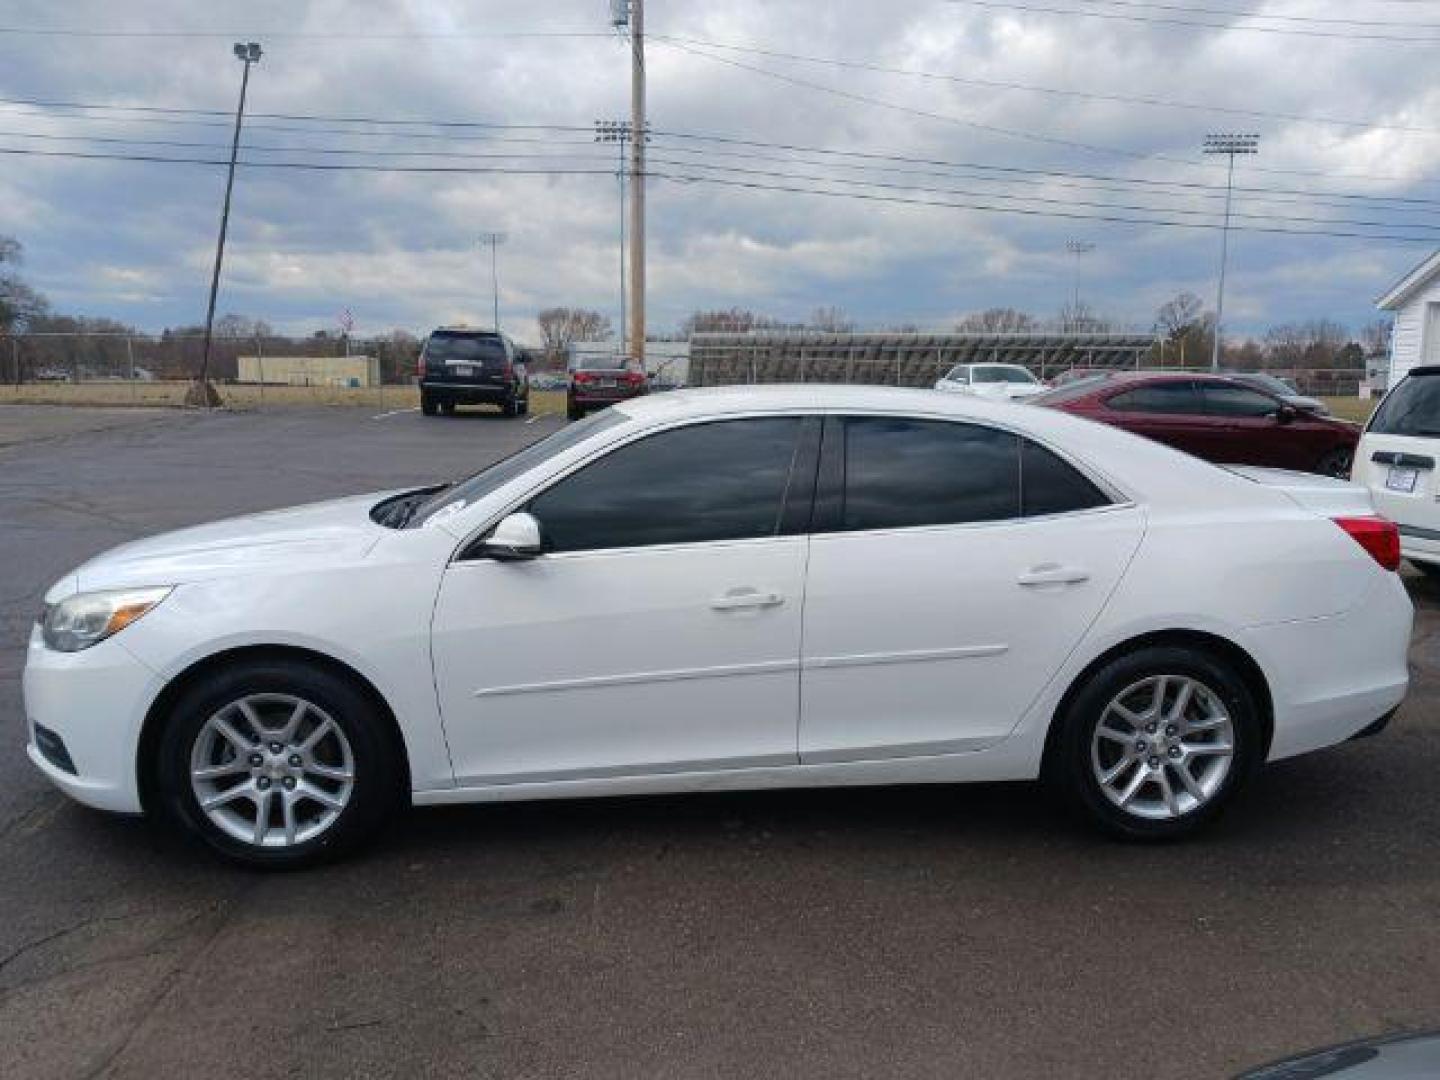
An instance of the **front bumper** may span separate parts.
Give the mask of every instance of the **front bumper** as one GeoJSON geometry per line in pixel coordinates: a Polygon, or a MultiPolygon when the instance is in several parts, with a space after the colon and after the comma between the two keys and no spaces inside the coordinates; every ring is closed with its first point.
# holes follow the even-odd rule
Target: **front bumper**
{"type": "Polygon", "coordinates": [[[152,699],[156,676],[113,638],[79,653],[61,653],[45,648],[38,627],[32,630],[22,684],[27,730],[27,753],[33,763],[51,782],[77,801],[104,810],[134,814],[141,811],[136,764],[138,740],[147,703],[152,699]],[[74,773],[65,770],[43,752],[35,734],[37,723],[60,739],[74,766],[74,773]]]}

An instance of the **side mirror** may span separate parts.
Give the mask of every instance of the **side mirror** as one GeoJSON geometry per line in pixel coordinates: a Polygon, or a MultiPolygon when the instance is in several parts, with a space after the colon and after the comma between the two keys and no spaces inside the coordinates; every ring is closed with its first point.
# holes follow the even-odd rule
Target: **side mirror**
{"type": "Polygon", "coordinates": [[[1290,404],[1282,403],[1276,411],[1275,418],[1279,424],[1288,424],[1293,422],[1298,418],[1299,414],[1298,410],[1290,404]]]}
{"type": "Polygon", "coordinates": [[[476,555],[499,561],[521,561],[535,558],[542,554],[542,540],[540,523],[532,514],[518,511],[503,518],[477,548],[476,555]]]}

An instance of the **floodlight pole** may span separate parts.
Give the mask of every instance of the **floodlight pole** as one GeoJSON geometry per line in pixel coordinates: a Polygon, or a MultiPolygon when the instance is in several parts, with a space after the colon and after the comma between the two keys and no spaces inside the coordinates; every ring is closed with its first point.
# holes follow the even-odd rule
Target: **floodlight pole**
{"type": "Polygon", "coordinates": [[[242,82],[236,116],[219,232],[208,301],[202,365],[197,383],[203,388],[208,382],[208,371],[211,354],[214,316],[231,204],[234,178],[251,64],[258,62],[262,55],[261,46],[257,42],[237,43],[233,47],[234,55],[243,62],[242,82]]]}
{"type": "Polygon", "coordinates": [[[630,314],[631,324],[629,339],[631,352],[643,372],[644,366],[646,337],[645,192],[645,134],[647,130],[645,89],[644,20],[644,0],[630,0],[630,29],[632,60],[631,101],[631,192],[630,284],[631,292],[630,314]]]}
{"type": "Polygon", "coordinates": [[[632,135],[630,120],[600,120],[594,121],[596,143],[616,143],[618,148],[617,175],[619,179],[619,258],[620,316],[619,320],[620,356],[626,356],[627,326],[626,271],[626,173],[625,164],[627,144],[632,135]]]}
{"type": "Polygon", "coordinates": [[[1072,311],[1078,320],[1080,310],[1080,271],[1081,257],[1093,251],[1096,245],[1092,242],[1075,240],[1068,240],[1066,244],[1066,250],[1074,256],[1073,303],[1072,311]]]}
{"type": "Polygon", "coordinates": [[[498,263],[497,250],[499,245],[505,241],[506,235],[502,232],[488,232],[481,234],[479,240],[482,245],[487,245],[491,248],[493,304],[493,323],[495,331],[499,333],[501,328],[498,307],[498,263]]]}
{"type": "Polygon", "coordinates": [[[1210,134],[1205,137],[1203,148],[1205,154],[1224,154],[1228,157],[1226,194],[1220,264],[1217,288],[1216,315],[1212,346],[1211,371],[1218,371],[1220,366],[1221,337],[1223,322],[1223,308],[1228,252],[1228,233],[1230,225],[1234,167],[1236,154],[1258,154],[1258,134],[1210,134]]]}

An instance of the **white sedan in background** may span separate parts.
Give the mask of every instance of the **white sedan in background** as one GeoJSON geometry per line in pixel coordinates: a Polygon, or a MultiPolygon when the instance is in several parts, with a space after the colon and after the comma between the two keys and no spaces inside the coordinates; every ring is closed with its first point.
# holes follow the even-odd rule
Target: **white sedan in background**
{"type": "Polygon", "coordinates": [[[1022,365],[983,363],[957,365],[935,384],[935,390],[965,394],[997,400],[1022,400],[1045,392],[1049,388],[1022,365]]]}
{"type": "Polygon", "coordinates": [[[299,865],[351,847],[400,805],[726,789],[1048,779],[1092,822],[1127,837],[1172,838],[1209,822],[1264,762],[1319,749],[1380,727],[1405,696],[1412,607],[1398,577],[1395,527],[1374,516],[1365,489],[1319,477],[1260,470],[1223,470],[1139,437],[1061,413],[921,391],[816,385],[679,392],[620,403],[452,486],[335,501],[183,530],[113,549],[58,581],[31,636],[24,680],[30,758],[61,789],[91,806],[172,818],[227,856],[257,866],[299,865]]]}

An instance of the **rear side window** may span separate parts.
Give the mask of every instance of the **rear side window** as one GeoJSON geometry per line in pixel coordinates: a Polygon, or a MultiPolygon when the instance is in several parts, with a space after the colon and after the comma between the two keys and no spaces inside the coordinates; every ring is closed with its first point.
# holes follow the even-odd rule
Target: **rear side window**
{"type": "Polygon", "coordinates": [[[1280,402],[1262,393],[1239,385],[1217,382],[1205,382],[1200,384],[1207,414],[1212,415],[1238,417],[1263,417],[1275,414],[1280,402]]]}
{"type": "Polygon", "coordinates": [[[508,360],[503,342],[496,336],[461,335],[436,333],[431,335],[425,347],[425,361],[427,366],[472,365],[484,367],[503,367],[508,360]]]}
{"type": "Polygon", "coordinates": [[[1048,449],[1028,440],[1021,439],[1021,481],[1022,513],[1027,517],[1075,512],[1109,504],[1111,500],[1089,479],[1048,449]]]}
{"type": "Polygon", "coordinates": [[[1368,431],[1376,434],[1429,437],[1440,436],[1440,375],[1409,375],[1386,397],[1370,422],[1368,431]]]}
{"type": "Polygon", "coordinates": [[[1199,414],[1204,411],[1202,401],[1193,383],[1187,380],[1175,380],[1148,384],[1118,393],[1108,398],[1106,404],[1111,409],[1128,412],[1175,414],[1199,414]]]}
{"type": "Polygon", "coordinates": [[[1019,438],[1013,434],[973,424],[894,417],[852,417],[845,422],[844,475],[839,528],[849,531],[1002,520],[1020,517],[1019,438]]]}
{"type": "Polygon", "coordinates": [[[769,417],[699,424],[652,435],[619,448],[559,482],[532,500],[528,509],[539,520],[547,551],[564,552],[765,537],[777,535],[803,420],[797,417],[769,417]]]}

